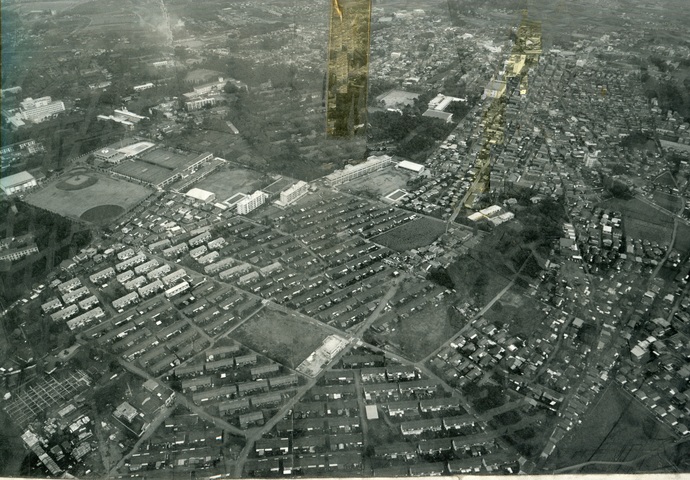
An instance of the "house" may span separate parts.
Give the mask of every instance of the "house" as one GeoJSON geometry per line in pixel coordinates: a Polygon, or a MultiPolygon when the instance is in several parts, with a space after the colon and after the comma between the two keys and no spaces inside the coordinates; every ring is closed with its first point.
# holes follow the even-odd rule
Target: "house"
{"type": "Polygon", "coordinates": [[[325,470],[327,462],[327,459],[325,455],[300,455],[294,457],[294,460],[292,468],[293,472],[299,473],[304,475],[310,472],[317,472],[325,470]]]}
{"type": "Polygon", "coordinates": [[[415,368],[411,366],[401,365],[391,366],[386,367],[386,376],[389,382],[396,381],[402,381],[415,380],[417,377],[417,372],[415,368]]]}
{"type": "Polygon", "coordinates": [[[400,424],[401,433],[405,436],[414,435],[420,435],[426,432],[437,432],[442,430],[442,423],[440,419],[422,419],[420,420],[416,420],[404,422],[400,424]]]}
{"type": "Polygon", "coordinates": [[[367,400],[371,400],[382,397],[389,399],[393,398],[396,399],[400,397],[400,392],[396,383],[384,383],[380,384],[363,385],[364,394],[367,400]]]}
{"type": "Polygon", "coordinates": [[[360,372],[361,377],[363,382],[367,383],[386,382],[387,378],[386,375],[386,369],[382,367],[371,367],[369,368],[362,368],[360,372]]]}
{"type": "Polygon", "coordinates": [[[309,453],[322,452],[326,450],[326,435],[310,435],[312,436],[301,437],[297,437],[293,438],[293,451],[301,453],[309,453]]]}
{"type": "Polygon", "coordinates": [[[248,410],[250,406],[249,399],[245,398],[241,398],[237,399],[223,402],[218,405],[219,412],[222,414],[231,415],[240,412],[248,410]]]}
{"type": "Polygon", "coordinates": [[[406,394],[417,393],[415,394],[423,393],[432,394],[436,391],[438,387],[437,383],[431,380],[413,380],[399,383],[399,388],[401,393],[406,394]]]}
{"type": "Polygon", "coordinates": [[[420,409],[423,413],[437,412],[451,410],[459,410],[459,400],[454,397],[448,397],[444,398],[427,399],[419,401],[420,409]]]}
{"type": "Polygon", "coordinates": [[[279,371],[280,365],[276,363],[270,363],[270,364],[259,366],[253,367],[250,369],[250,373],[253,379],[261,378],[262,377],[279,371]]]}
{"type": "Polygon", "coordinates": [[[450,438],[435,438],[437,439],[424,440],[420,441],[418,446],[418,450],[420,454],[425,455],[434,455],[443,454],[452,451],[452,444],[450,438]]]}
{"type": "Polygon", "coordinates": [[[372,367],[383,366],[385,362],[385,358],[384,355],[374,354],[369,355],[348,355],[343,357],[342,362],[344,368],[358,369],[368,367],[372,367]]]}
{"type": "Polygon", "coordinates": [[[338,451],[362,448],[363,444],[363,434],[359,433],[351,434],[337,434],[328,436],[331,451],[338,451]]]}
{"type": "Polygon", "coordinates": [[[388,413],[391,417],[420,416],[418,400],[408,400],[410,401],[405,401],[388,403],[387,406],[388,413]]]}
{"type": "Polygon", "coordinates": [[[386,459],[397,460],[397,459],[412,460],[417,457],[417,448],[413,443],[401,442],[383,445],[377,445],[375,448],[375,455],[386,459]]]}
{"type": "Polygon", "coordinates": [[[447,430],[459,429],[464,427],[471,426],[475,425],[475,419],[470,415],[463,415],[461,416],[447,417],[443,418],[443,428],[447,430]]]}
{"type": "Polygon", "coordinates": [[[448,461],[448,470],[450,474],[457,474],[466,473],[464,474],[479,473],[481,470],[483,465],[481,457],[474,457],[476,458],[460,459],[462,460],[457,459],[448,461]]]}
{"type": "Polygon", "coordinates": [[[281,388],[286,386],[297,385],[299,378],[296,374],[290,374],[288,375],[270,378],[269,377],[268,382],[271,388],[281,388]]]}
{"type": "Polygon", "coordinates": [[[265,408],[276,405],[281,403],[282,399],[282,393],[269,393],[267,394],[259,395],[255,395],[251,397],[251,403],[254,408],[265,408]]]}
{"type": "Polygon", "coordinates": [[[342,370],[330,370],[323,373],[323,378],[326,384],[350,384],[354,382],[354,372],[350,371],[342,370]]]}
{"type": "Polygon", "coordinates": [[[270,438],[266,439],[260,439],[255,442],[255,451],[258,455],[263,456],[286,454],[289,452],[289,438],[270,438]]]}
{"type": "Polygon", "coordinates": [[[264,379],[250,382],[245,382],[237,384],[238,394],[241,396],[247,395],[259,391],[267,391],[269,388],[268,381],[264,379]]]}
{"type": "Polygon", "coordinates": [[[246,366],[255,364],[258,360],[257,355],[255,354],[247,354],[249,355],[244,355],[236,357],[235,358],[235,362],[237,367],[240,368],[246,366]]]}
{"type": "Polygon", "coordinates": [[[252,412],[245,414],[239,416],[239,422],[241,428],[246,428],[253,425],[263,425],[264,421],[263,411],[259,411],[257,412],[252,412]]]}
{"type": "Polygon", "coordinates": [[[362,456],[360,453],[352,452],[339,452],[335,453],[328,454],[328,465],[330,469],[341,470],[351,470],[355,472],[362,466],[362,456]]]}
{"type": "Polygon", "coordinates": [[[360,428],[360,421],[359,417],[337,417],[333,418],[330,418],[327,420],[328,428],[331,433],[336,433],[343,432],[347,433],[355,431],[360,428]]]}
{"type": "Polygon", "coordinates": [[[410,466],[410,476],[442,476],[445,471],[445,462],[436,462],[432,463],[423,463],[417,464],[410,466]]]}

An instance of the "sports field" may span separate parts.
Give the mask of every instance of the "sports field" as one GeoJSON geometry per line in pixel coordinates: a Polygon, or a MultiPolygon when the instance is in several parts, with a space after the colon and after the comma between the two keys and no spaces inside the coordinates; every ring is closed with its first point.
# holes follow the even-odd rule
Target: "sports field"
{"type": "Polygon", "coordinates": [[[230,166],[224,167],[222,166],[214,172],[198,182],[193,186],[215,193],[218,201],[222,201],[237,193],[251,193],[273,181],[269,179],[263,180],[263,174],[252,170],[230,166]]]}
{"type": "Polygon", "coordinates": [[[427,246],[436,240],[439,236],[445,232],[446,226],[442,221],[426,217],[423,217],[404,224],[373,238],[372,241],[386,246],[394,250],[401,252],[420,247],[427,246]]]}
{"type": "Polygon", "coordinates": [[[67,173],[60,179],[29,195],[26,200],[30,204],[56,213],[69,218],[80,219],[100,225],[106,224],[147,197],[152,192],[149,188],[124,181],[114,179],[102,174],[90,171],[79,170],[67,173]]]}

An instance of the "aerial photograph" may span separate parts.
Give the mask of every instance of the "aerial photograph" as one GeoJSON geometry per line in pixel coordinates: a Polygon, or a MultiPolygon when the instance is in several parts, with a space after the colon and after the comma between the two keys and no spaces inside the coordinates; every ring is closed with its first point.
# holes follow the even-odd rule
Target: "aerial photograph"
{"type": "Polygon", "coordinates": [[[1,0],[0,249],[0,477],[104,479],[190,479],[518,475],[690,474],[690,2],[686,0],[1,0]]]}

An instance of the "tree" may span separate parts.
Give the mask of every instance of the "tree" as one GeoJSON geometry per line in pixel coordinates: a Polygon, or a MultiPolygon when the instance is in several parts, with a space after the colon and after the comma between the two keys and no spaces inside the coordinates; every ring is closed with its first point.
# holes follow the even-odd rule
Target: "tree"
{"type": "Polygon", "coordinates": [[[454,283],[451,277],[448,273],[446,269],[441,267],[430,269],[427,275],[427,279],[443,287],[450,289],[454,289],[455,287],[454,283]]]}

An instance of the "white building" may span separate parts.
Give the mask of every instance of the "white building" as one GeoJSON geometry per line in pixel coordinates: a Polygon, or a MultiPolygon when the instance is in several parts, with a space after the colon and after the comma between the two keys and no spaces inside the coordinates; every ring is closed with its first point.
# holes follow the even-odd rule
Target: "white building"
{"type": "Polygon", "coordinates": [[[400,162],[396,165],[396,168],[400,168],[412,171],[416,173],[420,173],[424,170],[424,166],[423,165],[412,162],[405,160],[400,162]]]}
{"type": "Polygon", "coordinates": [[[165,294],[166,298],[170,298],[183,292],[189,289],[190,286],[188,282],[184,281],[172,287],[165,291],[165,294]]]}
{"type": "Polygon", "coordinates": [[[97,307],[84,313],[67,322],[67,326],[72,330],[79,328],[89,323],[95,319],[100,318],[104,316],[104,311],[99,307],[97,307]]]}
{"type": "Polygon", "coordinates": [[[386,154],[382,156],[371,156],[364,162],[354,166],[350,165],[346,166],[343,170],[338,170],[325,177],[326,184],[330,186],[336,186],[347,182],[351,180],[385,168],[393,162],[392,158],[386,154]]]}
{"type": "Polygon", "coordinates": [[[78,305],[71,305],[61,310],[56,312],[51,315],[52,320],[58,322],[56,321],[64,320],[71,317],[79,311],[78,305]]]}
{"type": "Polygon", "coordinates": [[[138,292],[132,292],[117,299],[112,302],[112,306],[117,310],[121,309],[139,300],[138,292]]]}
{"type": "Polygon", "coordinates": [[[139,288],[138,293],[143,298],[162,289],[163,287],[163,283],[160,279],[156,279],[156,280],[150,283],[139,288]]]}
{"type": "Polygon", "coordinates": [[[115,273],[115,270],[111,267],[107,267],[107,268],[98,272],[94,274],[89,277],[90,281],[95,284],[100,282],[105,279],[112,277],[115,273]]]}
{"type": "Polygon", "coordinates": [[[191,188],[186,194],[186,196],[202,201],[206,203],[210,203],[215,201],[216,197],[214,193],[202,189],[196,188],[191,188]]]}
{"type": "Polygon", "coordinates": [[[53,101],[50,96],[46,96],[37,99],[27,98],[21,102],[21,117],[24,119],[34,123],[40,123],[46,119],[66,110],[63,101],[53,101]]]}
{"type": "Polygon", "coordinates": [[[22,192],[26,190],[37,186],[37,183],[35,179],[30,173],[25,171],[12,175],[0,177],[0,187],[5,194],[10,195],[22,192]]]}
{"type": "Polygon", "coordinates": [[[279,204],[282,206],[286,206],[292,203],[300,198],[308,192],[309,184],[303,181],[299,181],[286,190],[280,193],[280,197],[279,204]]]}
{"type": "Polygon", "coordinates": [[[187,273],[184,269],[180,269],[162,278],[163,283],[167,286],[170,285],[183,278],[187,275],[187,273]]]}
{"type": "Polygon", "coordinates": [[[136,86],[134,86],[133,89],[135,92],[138,92],[146,90],[154,87],[154,84],[150,82],[140,85],[136,86]]]}
{"type": "Polygon", "coordinates": [[[28,246],[14,249],[4,250],[0,255],[0,260],[4,260],[15,261],[34,253],[38,253],[39,248],[34,244],[28,246]]]}
{"type": "Polygon", "coordinates": [[[254,210],[263,204],[264,204],[269,195],[259,190],[257,190],[252,194],[246,197],[237,203],[237,214],[245,215],[254,210]]]}
{"type": "Polygon", "coordinates": [[[139,275],[144,274],[152,270],[157,267],[158,267],[159,263],[157,259],[153,259],[149,261],[135,267],[134,270],[135,274],[139,275]]]}

